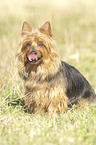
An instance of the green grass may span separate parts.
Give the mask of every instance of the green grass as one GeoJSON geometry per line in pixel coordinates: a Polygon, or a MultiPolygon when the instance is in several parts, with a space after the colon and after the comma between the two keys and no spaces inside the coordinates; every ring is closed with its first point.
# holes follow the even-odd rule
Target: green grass
{"type": "Polygon", "coordinates": [[[51,0],[46,1],[42,0],[35,0],[34,2],[29,0],[17,0],[11,1],[4,0],[0,2],[0,64],[0,145],[44,145],[81,145],[96,145],[96,107],[92,106],[82,106],[78,109],[73,108],[64,114],[62,113],[56,117],[51,117],[43,114],[41,115],[33,115],[24,113],[22,106],[19,105],[15,107],[10,105],[8,107],[8,102],[14,99],[24,96],[24,90],[23,83],[18,75],[17,68],[17,61],[16,54],[18,50],[18,45],[20,40],[20,36],[22,24],[25,20],[35,27],[42,25],[45,21],[49,20],[51,22],[53,31],[53,36],[57,43],[58,49],[61,59],[65,61],[79,69],[82,74],[87,78],[92,85],[96,92],[96,4],[95,0],[80,0],[76,1],[68,0],[61,1],[55,0],[51,1],[51,0]]]}
{"type": "Polygon", "coordinates": [[[3,108],[2,112],[2,116],[0,120],[0,144],[3,145],[7,144],[11,145],[16,144],[21,145],[29,144],[27,145],[36,144],[41,144],[39,145],[46,144],[57,144],[57,145],[61,144],[61,145],[65,144],[75,145],[79,144],[88,145],[95,145],[96,143],[96,116],[96,111],[93,106],[89,107],[83,107],[77,110],[75,110],[73,109],[64,114],[62,114],[55,118],[51,118],[50,116],[41,115],[43,116],[37,115],[32,115],[23,113],[21,108],[18,106],[17,108],[7,107],[3,108]]]}

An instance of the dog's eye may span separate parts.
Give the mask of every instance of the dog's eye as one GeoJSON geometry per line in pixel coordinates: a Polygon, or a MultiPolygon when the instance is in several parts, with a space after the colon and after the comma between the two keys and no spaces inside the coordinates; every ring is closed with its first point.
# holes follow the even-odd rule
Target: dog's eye
{"type": "Polygon", "coordinates": [[[31,46],[31,43],[27,43],[26,45],[27,47],[31,46]]]}
{"type": "Polygon", "coordinates": [[[43,47],[44,45],[45,44],[42,43],[38,44],[38,46],[43,47]]]}

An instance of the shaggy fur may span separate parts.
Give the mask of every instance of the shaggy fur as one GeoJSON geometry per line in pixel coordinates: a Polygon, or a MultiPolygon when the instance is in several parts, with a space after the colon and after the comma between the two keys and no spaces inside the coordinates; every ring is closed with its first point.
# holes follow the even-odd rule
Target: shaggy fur
{"type": "Polygon", "coordinates": [[[22,28],[21,39],[19,51],[18,56],[18,70],[19,74],[24,80],[25,87],[26,89],[25,93],[26,95],[25,102],[25,106],[27,106],[27,108],[28,112],[33,113],[43,110],[44,112],[55,113],[63,111],[63,112],[67,110],[69,106],[73,106],[71,105],[76,104],[83,98],[88,100],[89,101],[93,100],[95,96],[94,92],[92,88],[88,82],[81,74],[77,69],[62,61],[60,59],[57,52],[56,51],[56,47],[55,42],[52,37],[51,27],[49,22],[46,22],[41,28],[37,29],[32,28],[27,22],[24,22],[22,28]]]}

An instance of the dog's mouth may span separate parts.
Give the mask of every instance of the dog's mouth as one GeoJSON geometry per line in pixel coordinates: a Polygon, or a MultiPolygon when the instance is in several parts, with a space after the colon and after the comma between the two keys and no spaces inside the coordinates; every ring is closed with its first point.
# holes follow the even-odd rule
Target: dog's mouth
{"type": "Polygon", "coordinates": [[[30,53],[27,57],[28,61],[33,62],[31,63],[35,63],[39,61],[40,59],[40,57],[38,57],[37,52],[34,51],[30,52],[30,53]]]}

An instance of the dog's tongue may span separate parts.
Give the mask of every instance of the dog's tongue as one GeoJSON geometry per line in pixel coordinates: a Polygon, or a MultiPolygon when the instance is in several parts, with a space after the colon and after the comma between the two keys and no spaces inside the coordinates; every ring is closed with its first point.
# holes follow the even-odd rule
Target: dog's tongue
{"type": "Polygon", "coordinates": [[[33,54],[30,54],[28,57],[29,61],[35,61],[36,60],[37,62],[37,55],[33,54]]]}

